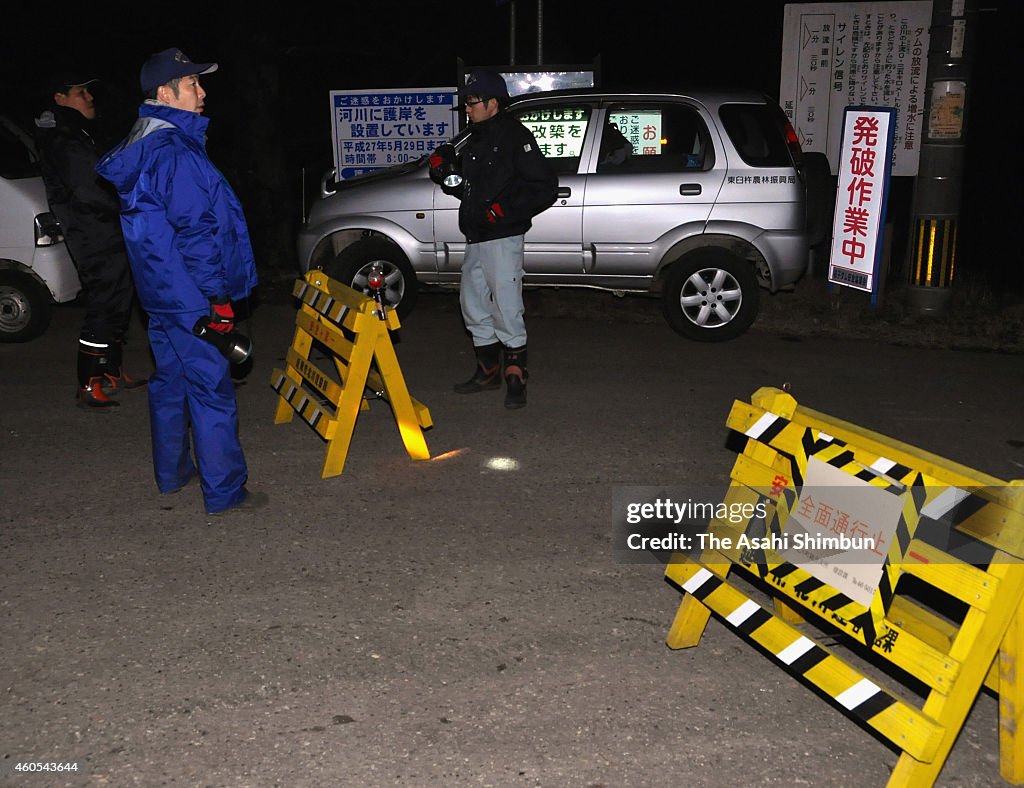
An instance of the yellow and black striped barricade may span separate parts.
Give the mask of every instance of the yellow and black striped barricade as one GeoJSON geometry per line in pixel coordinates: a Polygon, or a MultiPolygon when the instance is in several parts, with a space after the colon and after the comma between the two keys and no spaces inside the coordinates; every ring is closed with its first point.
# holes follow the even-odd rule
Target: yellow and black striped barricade
{"type": "Polygon", "coordinates": [[[297,314],[294,340],[287,354],[285,369],[273,369],[271,384],[280,396],[275,414],[275,424],[288,423],[296,412],[328,443],[321,478],[342,474],[358,412],[370,408],[363,393],[368,388],[389,402],[409,457],[419,460],[429,459],[429,451],[422,430],[433,426],[429,410],[410,396],[388,332],[401,327],[394,310],[386,310],[382,320],[374,300],[326,276],[322,271],[314,270],[295,283],[292,294],[302,302],[297,314]],[[315,341],[330,353],[335,375],[329,374],[315,365],[309,356],[315,341]]]}
{"type": "Polygon", "coordinates": [[[726,424],[747,440],[732,470],[724,504],[747,506],[752,515],[738,523],[712,518],[700,550],[673,553],[665,578],[685,593],[666,640],[671,649],[697,646],[711,613],[767,651],[784,669],[827,694],[840,708],[901,749],[889,786],[929,786],[934,783],[983,685],[999,695],[1000,775],[1011,784],[1024,784],[1024,480],[1006,482],[897,441],[803,407],[782,390],[767,388],[757,391],[749,403],[735,401],[726,424]],[[844,536],[852,542],[858,524],[863,543],[877,554],[877,563],[868,566],[800,560],[814,554],[793,549],[793,545],[820,542],[816,528],[834,545],[844,536]],[[840,508],[821,501],[844,490],[862,501],[881,497],[892,513],[888,532],[840,508]],[[816,637],[814,633],[841,633],[855,655],[881,667],[871,678],[816,637]],[[820,480],[834,478],[843,474],[842,487],[824,487],[820,480]],[[807,618],[815,627],[799,627],[807,618]]]}

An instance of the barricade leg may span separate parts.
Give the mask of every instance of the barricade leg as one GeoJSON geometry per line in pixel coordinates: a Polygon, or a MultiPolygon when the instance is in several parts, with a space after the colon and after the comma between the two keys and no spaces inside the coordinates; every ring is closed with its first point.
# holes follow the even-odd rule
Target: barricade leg
{"type": "Polygon", "coordinates": [[[1024,785],[1024,602],[1020,602],[1012,618],[1001,648],[999,658],[1000,748],[1000,776],[1012,785],[1024,785]]]}
{"type": "MultiPolygon", "coordinates": [[[[922,709],[923,713],[940,724],[945,731],[934,758],[927,763],[916,760],[904,751],[899,758],[889,781],[888,786],[929,786],[933,785],[989,672],[992,662],[1000,648],[1004,649],[1015,619],[1019,617],[1019,601],[1024,590],[1024,564],[1014,563],[996,563],[989,567],[988,574],[1000,580],[998,600],[1012,601],[1012,605],[996,603],[986,612],[973,608],[967,613],[950,650],[950,656],[962,662],[961,673],[947,695],[932,690],[922,709]]],[[[1016,731],[1008,730],[1000,724],[1001,771],[1006,769],[1020,757],[1012,752],[1013,739],[1019,735],[1016,731]]],[[[1009,687],[1000,686],[1000,697],[1009,687]]],[[[1014,712],[1020,718],[1019,706],[1014,712]]]]}
{"type": "Polygon", "coordinates": [[[679,606],[665,642],[669,648],[676,649],[690,648],[698,645],[709,619],[711,611],[696,599],[688,595],[684,595],[679,606]]]}
{"type": "Polygon", "coordinates": [[[393,411],[404,445],[410,457],[417,460],[429,459],[430,454],[421,430],[419,420],[403,376],[394,350],[389,338],[385,334],[382,341],[377,344],[375,355],[379,371],[393,411]]]}
{"type": "MultiPolygon", "coordinates": [[[[292,347],[301,358],[308,359],[312,344],[312,339],[302,329],[296,329],[293,341],[292,347]]],[[[294,415],[294,411],[291,405],[283,396],[279,396],[275,412],[274,423],[279,424],[290,423],[294,415]]],[[[287,364],[284,373],[298,386],[302,386],[302,378],[287,364]]],[[[304,304],[303,309],[307,309],[304,304]]]]}
{"type": "MultiPolygon", "coordinates": [[[[680,649],[698,646],[711,614],[710,609],[697,599],[689,594],[684,593],[672,624],[666,637],[666,645],[672,649],[680,649]]],[[[708,569],[724,579],[728,576],[732,564],[710,563],[704,563],[707,556],[703,555],[700,562],[708,569]]],[[[666,575],[671,576],[672,561],[666,575]]]]}

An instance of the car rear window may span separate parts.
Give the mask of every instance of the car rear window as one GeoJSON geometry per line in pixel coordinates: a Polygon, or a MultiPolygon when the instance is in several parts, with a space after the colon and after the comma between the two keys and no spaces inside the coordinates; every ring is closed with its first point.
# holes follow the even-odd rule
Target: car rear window
{"type": "Polygon", "coordinates": [[[721,120],[730,139],[745,163],[755,167],[792,167],[793,163],[782,132],[771,107],[766,104],[737,104],[723,104],[719,110],[721,120]]]}

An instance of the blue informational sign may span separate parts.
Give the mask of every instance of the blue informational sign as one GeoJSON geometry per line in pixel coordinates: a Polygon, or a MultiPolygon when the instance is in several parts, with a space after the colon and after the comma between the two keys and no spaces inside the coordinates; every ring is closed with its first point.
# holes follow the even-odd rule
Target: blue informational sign
{"type": "Polygon", "coordinates": [[[359,90],[351,91],[331,91],[332,135],[335,168],[339,178],[343,179],[419,159],[453,136],[457,131],[457,89],[453,87],[432,88],[359,90]]]}

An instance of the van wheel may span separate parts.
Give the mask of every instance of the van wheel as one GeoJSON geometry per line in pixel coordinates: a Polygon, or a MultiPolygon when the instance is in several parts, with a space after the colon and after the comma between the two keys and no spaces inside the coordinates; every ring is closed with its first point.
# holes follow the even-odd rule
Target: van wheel
{"type": "Polygon", "coordinates": [[[0,271],[0,342],[12,343],[28,341],[43,333],[50,323],[52,308],[49,294],[44,286],[27,274],[14,271],[0,271]]]}
{"type": "Polygon", "coordinates": [[[418,289],[415,273],[399,247],[392,242],[379,238],[367,238],[350,245],[322,268],[328,276],[368,296],[373,296],[367,284],[367,277],[375,263],[380,263],[385,279],[384,298],[387,304],[394,306],[400,319],[404,319],[412,311],[417,299],[418,289]]]}
{"type": "Polygon", "coordinates": [[[708,342],[731,340],[745,332],[753,322],[758,311],[760,289],[752,265],[722,250],[703,250],[690,255],[670,268],[662,298],[663,314],[670,326],[678,333],[689,339],[708,342]]]}

